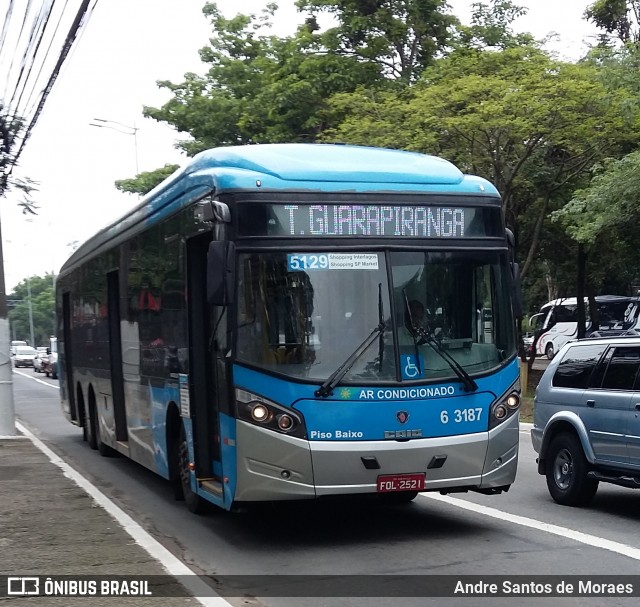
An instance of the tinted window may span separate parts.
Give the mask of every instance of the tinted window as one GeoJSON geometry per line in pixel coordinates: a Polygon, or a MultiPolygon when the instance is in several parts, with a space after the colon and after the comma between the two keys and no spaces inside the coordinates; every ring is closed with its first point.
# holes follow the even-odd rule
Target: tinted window
{"type": "Polygon", "coordinates": [[[592,345],[578,345],[570,347],[566,352],[556,371],[552,382],[555,387],[576,388],[586,388],[592,372],[599,359],[607,346],[606,344],[594,344],[592,345]]]}
{"type": "Polygon", "coordinates": [[[602,388],[612,389],[627,390],[633,389],[634,379],[640,366],[640,348],[636,347],[620,347],[615,350],[607,368],[605,374],[602,384],[602,388]]]}

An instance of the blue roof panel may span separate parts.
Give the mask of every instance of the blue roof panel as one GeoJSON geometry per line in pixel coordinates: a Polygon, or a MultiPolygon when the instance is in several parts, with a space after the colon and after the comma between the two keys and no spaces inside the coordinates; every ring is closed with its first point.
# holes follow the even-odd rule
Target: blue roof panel
{"type": "Polygon", "coordinates": [[[217,175],[216,184],[218,190],[231,189],[255,189],[257,179],[262,182],[263,189],[366,190],[397,190],[400,184],[413,190],[497,193],[493,187],[483,179],[466,176],[449,161],[429,155],[403,151],[358,146],[327,144],[267,144],[259,145],[215,148],[197,154],[184,170],[185,174],[211,172],[217,175]],[[360,184],[355,187],[331,186],[330,184],[360,184]]]}

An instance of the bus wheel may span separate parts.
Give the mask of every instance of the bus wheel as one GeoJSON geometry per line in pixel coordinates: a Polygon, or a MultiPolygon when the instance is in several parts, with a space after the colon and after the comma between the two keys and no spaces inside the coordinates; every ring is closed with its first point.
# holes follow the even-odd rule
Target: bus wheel
{"type": "Polygon", "coordinates": [[[553,344],[549,343],[546,347],[546,348],[545,352],[548,359],[551,360],[555,355],[553,344]]]}
{"type": "Polygon", "coordinates": [[[403,491],[399,492],[393,492],[381,494],[382,501],[387,504],[394,505],[398,505],[407,504],[414,500],[417,497],[418,493],[417,491],[403,491]]]}
{"type": "Polygon", "coordinates": [[[178,483],[187,507],[192,513],[199,514],[205,512],[206,502],[191,489],[191,474],[188,447],[184,427],[182,424],[177,447],[175,451],[177,459],[176,464],[176,469],[178,473],[178,483]]]}
{"type": "Polygon", "coordinates": [[[102,457],[112,457],[115,453],[113,449],[102,441],[100,427],[98,419],[95,420],[96,440],[97,450],[102,457]]]}
{"type": "Polygon", "coordinates": [[[562,505],[573,506],[580,506],[588,504],[594,496],[598,487],[598,481],[587,477],[588,463],[585,457],[579,440],[574,434],[562,433],[553,438],[546,455],[546,477],[549,493],[556,502],[562,505]]]}
{"type": "Polygon", "coordinates": [[[88,409],[88,414],[85,420],[85,430],[88,444],[91,449],[97,449],[96,428],[96,422],[95,405],[90,401],[88,409]]]}

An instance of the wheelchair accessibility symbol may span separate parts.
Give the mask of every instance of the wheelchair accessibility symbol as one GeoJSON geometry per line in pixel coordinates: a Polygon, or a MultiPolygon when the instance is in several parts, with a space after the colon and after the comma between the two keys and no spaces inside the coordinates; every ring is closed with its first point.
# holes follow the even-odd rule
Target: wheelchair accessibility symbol
{"type": "Polygon", "coordinates": [[[424,376],[424,370],[423,357],[419,356],[419,362],[414,355],[401,355],[401,359],[402,379],[416,379],[424,376]]]}

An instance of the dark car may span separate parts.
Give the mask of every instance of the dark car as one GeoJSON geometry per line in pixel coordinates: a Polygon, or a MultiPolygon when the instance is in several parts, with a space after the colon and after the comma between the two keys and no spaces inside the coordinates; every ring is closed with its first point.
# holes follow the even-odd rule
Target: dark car
{"type": "Polygon", "coordinates": [[[534,425],[531,433],[534,450],[539,453],[538,472],[546,476],[549,492],[557,503],[573,506],[585,505],[594,497],[600,481],[631,488],[640,488],[640,336],[576,340],[565,345],[547,368],[537,387],[534,402],[534,425]]]}

